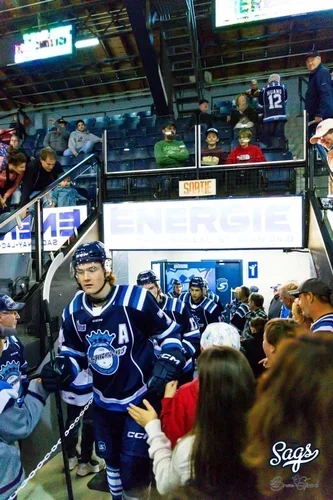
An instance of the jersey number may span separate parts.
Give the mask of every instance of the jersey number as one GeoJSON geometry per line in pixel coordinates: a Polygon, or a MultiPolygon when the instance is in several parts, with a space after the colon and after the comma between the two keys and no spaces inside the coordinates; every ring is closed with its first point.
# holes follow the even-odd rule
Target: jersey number
{"type": "Polygon", "coordinates": [[[280,94],[271,94],[268,96],[269,104],[269,109],[274,109],[281,108],[283,107],[282,102],[282,98],[280,94]]]}

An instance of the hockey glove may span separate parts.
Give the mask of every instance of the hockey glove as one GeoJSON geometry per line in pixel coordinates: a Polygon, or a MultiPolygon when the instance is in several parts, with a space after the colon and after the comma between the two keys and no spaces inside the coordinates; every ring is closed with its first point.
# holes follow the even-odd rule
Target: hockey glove
{"type": "Polygon", "coordinates": [[[59,389],[62,389],[69,386],[76,376],[74,372],[74,368],[71,361],[68,357],[64,356],[58,356],[55,360],[54,366],[52,366],[51,362],[47,363],[42,369],[41,374],[42,384],[44,389],[49,392],[55,392],[59,389]]]}
{"type": "Polygon", "coordinates": [[[156,363],[154,368],[152,377],[149,380],[147,384],[148,388],[148,391],[157,394],[163,394],[166,383],[172,380],[176,380],[180,377],[182,369],[185,365],[185,361],[183,356],[181,352],[177,350],[172,350],[174,351],[165,352],[161,354],[156,363]]]}

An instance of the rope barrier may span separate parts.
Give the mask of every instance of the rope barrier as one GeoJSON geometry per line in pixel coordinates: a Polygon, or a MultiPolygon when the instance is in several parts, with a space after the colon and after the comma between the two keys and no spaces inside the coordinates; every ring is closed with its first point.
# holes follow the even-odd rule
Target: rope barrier
{"type": "MultiPolygon", "coordinates": [[[[16,500],[18,493],[25,488],[28,483],[43,466],[49,459],[51,455],[55,452],[61,443],[60,437],[57,442],[45,456],[38,464],[37,466],[20,485],[14,493],[10,496],[8,500],[16,500]]],[[[65,432],[66,438],[70,432],[76,425],[80,420],[91,404],[93,400],[92,397],[83,409],[73,422],[65,432]]]]}

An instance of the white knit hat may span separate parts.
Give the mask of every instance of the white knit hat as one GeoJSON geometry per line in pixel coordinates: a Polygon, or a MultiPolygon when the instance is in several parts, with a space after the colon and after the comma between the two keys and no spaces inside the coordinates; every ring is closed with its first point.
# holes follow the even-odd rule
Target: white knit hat
{"type": "Polygon", "coordinates": [[[240,350],[240,336],[237,329],[233,326],[223,322],[221,323],[212,323],[208,325],[202,335],[200,343],[203,350],[205,350],[211,347],[218,346],[228,346],[240,350]]]}

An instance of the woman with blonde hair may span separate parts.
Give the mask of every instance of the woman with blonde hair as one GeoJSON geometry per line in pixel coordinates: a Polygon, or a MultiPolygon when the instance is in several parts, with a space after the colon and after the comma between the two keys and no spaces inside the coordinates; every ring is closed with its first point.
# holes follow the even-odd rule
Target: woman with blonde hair
{"type": "Polygon", "coordinates": [[[318,334],[314,336],[306,336],[284,340],[281,344],[274,364],[265,377],[259,380],[257,401],[248,414],[248,444],[243,454],[244,464],[257,474],[259,492],[270,497],[285,498],[304,498],[321,500],[333,498],[333,434],[332,430],[333,414],[333,335],[318,334]]]}

